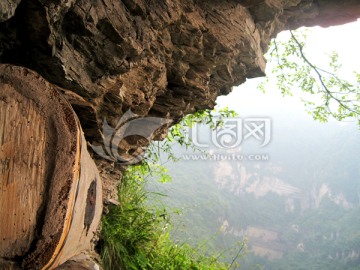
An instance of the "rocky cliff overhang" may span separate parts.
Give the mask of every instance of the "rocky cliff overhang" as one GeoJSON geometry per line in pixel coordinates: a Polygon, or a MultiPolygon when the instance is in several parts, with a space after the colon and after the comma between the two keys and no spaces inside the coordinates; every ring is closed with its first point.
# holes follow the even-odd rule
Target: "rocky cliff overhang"
{"type": "MultiPolygon", "coordinates": [[[[116,198],[114,183],[121,177],[107,162],[97,159],[95,165],[89,156],[82,128],[87,140],[102,147],[104,134],[114,129],[120,119],[129,119],[134,115],[159,117],[166,125],[150,138],[162,139],[169,124],[180,120],[185,114],[214,107],[217,96],[230,93],[232,86],[241,84],[248,78],[263,76],[266,62],[263,56],[272,37],[283,30],[316,25],[327,26],[351,22],[360,17],[360,1],[310,0],[148,0],[0,0],[0,140],[0,211],[4,220],[0,226],[0,269],[55,269],[94,269],[94,263],[81,253],[89,249],[101,214],[101,183],[103,183],[105,198],[116,198]]],[[[135,136],[114,145],[121,156],[136,156],[149,141],[135,136]]],[[[136,132],[128,131],[134,135],[146,134],[149,127],[141,121],[134,121],[136,132]]],[[[158,118],[145,117],[154,124],[158,118]]]]}
{"type": "Polygon", "coordinates": [[[135,113],[142,116],[150,115],[168,118],[177,121],[186,114],[202,109],[214,107],[216,97],[230,92],[232,87],[243,83],[246,79],[264,75],[265,61],[263,56],[267,49],[270,39],[282,30],[314,25],[327,26],[346,23],[356,20],[360,15],[360,1],[356,0],[345,1],[325,0],[189,0],[45,0],[2,0],[0,6],[0,62],[23,66],[36,71],[50,82],[64,88],[63,92],[72,104],[79,117],[87,139],[91,142],[101,142],[101,127],[105,118],[113,127],[122,115],[130,109],[135,113]]]}

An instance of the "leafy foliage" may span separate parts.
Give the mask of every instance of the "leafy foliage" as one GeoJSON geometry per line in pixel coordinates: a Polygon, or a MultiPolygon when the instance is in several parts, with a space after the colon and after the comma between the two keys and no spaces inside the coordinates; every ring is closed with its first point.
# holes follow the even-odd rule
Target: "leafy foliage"
{"type": "MultiPolygon", "coordinates": [[[[354,78],[351,82],[340,78],[339,74],[342,66],[339,62],[337,53],[333,51],[330,55],[329,64],[327,70],[318,66],[309,59],[306,54],[306,43],[307,31],[290,31],[290,38],[286,41],[279,41],[275,39],[272,41],[269,52],[267,55],[268,62],[275,63],[271,72],[276,79],[278,87],[284,95],[291,95],[295,89],[299,89],[311,95],[315,95],[310,99],[302,99],[305,105],[313,118],[325,123],[330,116],[340,121],[346,119],[357,119],[360,125],[360,74],[354,71],[354,78]]],[[[267,77],[267,81],[260,86],[260,89],[264,91],[265,85],[269,80],[267,77]]]]}
{"type": "Polygon", "coordinates": [[[177,157],[174,154],[172,149],[175,143],[187,149],[190,148],[193,150],[198,150],[194,145],[190,136],[188,136],[188,130],[196,124],[204,124],[209,125],[211,129],[215,129],[222,126],[224,123],[224,119],[234,117],[238,114],[236,112],[225,107],[219,110],[202,110],[198,111],[193,114],[186,115],[180,122],[171,127],[168,134],[167,138],[162,142],[155,142],[150,145],[148,149],[147,155],[146,162],[151,163],[155,163],[159,162],[160,157],[160,153],[166,154],[166,160],[177,161],[177,157]]]}
{"type": "MultiPolygon", "coordinates": [[[[236,113],[225,108],[217,112],[208,110],[203,110],[187,116],[179,123],[172,127],[165,142],[150,145],[146,158],[141,165],[128,167],[119,186],[119,206],[110,207],[110,213],[104,217],[100,244],[101,256],[105,269],[167,269],[231,269],[237,266],[236,260],[242,253],[244,246],[242,242],[236,250],[237,252],[230,264],[219,262],[223,254],[215,256],[208,256],[207,243],[194,248],[185,243],[177,244],[170,239],[170,233],[171,227],[167,208],[161,203],[157,203],[156,196],[163,196],[159,193],[148,193],[145,188],[148,175],[157,178],[158,182],[165,183],[171,181],[171,177],[167,174],[167,170],[160,162],[160,153],[166,153],[166,160],[177,161],[171,146],[175,143],[187,147],[192,147],[191,139],[187,135],[187,128],[192,126],[196,123],[212,124],[213,129],[220,126],[225,117],[235,116],[236,113]]],[[[177,208],[173,212],[178,213],[177,208]]]]}
{"type": "MultiPolygon", "coordinates": [[[[119,205],[110,208],[110,213],[103,217],[103,226],[101,234],[101,240],[99,245],[104,268],[112,270],[118,269],[123,270],[131,269],[135,270],[142,269],[162,269],[166,270],[171,269],[187,269],[200,270],[231,269],[235,264],[228,264],[220,262],[221,255],[215,256],[207,256],[206,244],[194,248],[187,244],[182,244],[174,243],[170,238],[169,234],[171,227],[166,209],[155,205],[148,202],[149,192],[145,191],[146,180],[144,180],[144,174],[147,175],[148,168],[140,165],[128,168],[119,187],[119,205]]],[[[239,255],[243,247],[242,245],[239,250],[239,255]]]]}

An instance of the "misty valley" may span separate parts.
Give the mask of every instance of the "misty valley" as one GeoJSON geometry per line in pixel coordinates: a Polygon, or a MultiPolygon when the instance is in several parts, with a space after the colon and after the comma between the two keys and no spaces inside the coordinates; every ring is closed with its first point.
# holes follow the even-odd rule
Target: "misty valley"
{"type": "MultiPolygon", "coordinates": [[[[355,123],[345,123],[332,122],[320,125],[300,115],[290,117],[274,113],[272,127],[272,141],[266,147],[260,148],[256,139],[245,141],[236,149],[221,149],[214,147],[206,151],[221,154],[222,160],[187,160],[181,157],[205,153],[174,146],[175,152],[180,159],[176,163],[168,162],[164,164],[173,180],[169,183],[158,183],[154,177],[147,189],[165,194],[161,201],[164,205],[173,207],[175,213],[178,209],[182,214],[172,216],[174,228],[172,237],[180,242],[187,241],[193,244],[206,241],[211,246],[213,251],[229,250],[238,241],[247,242],[247,252],[240,260],[240,269],[264,269],[268,270],[295,269],[360,269],[360,155],[359,129],[355,123]],[[241,154],[246,157],[249,153],[269,156],[267,160],[231,160],[234,153],[241,154]]],[[[208,132],[208,127],[201,125],[200,130],[204,141],[208,132]]],[[[232,261],[231,255],[227,255],[227,260],[232,261]]]]}

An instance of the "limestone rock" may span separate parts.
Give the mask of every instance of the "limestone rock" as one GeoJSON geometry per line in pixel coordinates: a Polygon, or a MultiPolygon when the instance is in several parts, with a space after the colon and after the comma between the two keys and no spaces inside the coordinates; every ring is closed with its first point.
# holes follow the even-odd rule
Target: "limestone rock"
{"type": "Polygon", "coordinates": [[[81,100],[75,98],[74,108],[83,126],[86,138],[92,143],[102,143],[101,131],[104,118],[114,127],[119,118],[130,109],[138,115],[150,115],[170,118],[177,121],[184,115],[198,110],[213,107],[217,96],[229,93],[232,86],[241,84],[247,79],[264,75],[265,61],[263,55],[267,49],[270,39],[282,30],[302,26],[320,25],[325,26],[344,23],[356,20],[360,13],[358,0],[337,1],[333,0],[255,0],[221,0],[217,1],[189,0],[125,0],[121,1],[107,0],[22,0],[18,7],[14,16],[0,24],[0,61],[28,67],[38,72],[51,83],[56,84],[77,95],[81,100]]]}
{"type": "Polygon", "coordinates": [[[65,263],[57,267],[55,270],[100,270],[101,268],[92,258],[84,254],[80,254],[70,259],[65,263]]]}
{"type": "Polygon", "coordinates": [[[0,22],[6,21],[7,20],[12,17],[15,13],[15,10],[21,0],[2,0],[0,3],[0,22]]]}

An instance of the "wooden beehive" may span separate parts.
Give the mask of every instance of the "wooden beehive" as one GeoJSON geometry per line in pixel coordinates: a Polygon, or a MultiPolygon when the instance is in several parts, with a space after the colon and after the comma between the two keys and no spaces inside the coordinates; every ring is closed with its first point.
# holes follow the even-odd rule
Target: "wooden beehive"
{"type": "Polygon", "coordinates": [[[97,168],[88,153],[85,140],[78,120],[70,105],[62,96],[56,87],[47,82],[40,76],[34,72],[24,68],[8,65],[0,65],[0,269],[52,269],[90,247],[90,242],[99,222],[102,209],[101,184],[97,168]]]}

